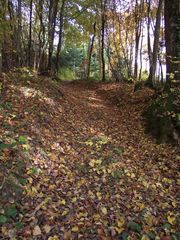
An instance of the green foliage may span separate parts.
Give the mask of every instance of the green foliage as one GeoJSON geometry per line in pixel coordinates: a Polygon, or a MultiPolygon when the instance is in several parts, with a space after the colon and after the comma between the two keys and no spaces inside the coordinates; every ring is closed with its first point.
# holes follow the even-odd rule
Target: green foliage
{"type": "Polygon", "coordinates": [[[141,227],[138,223],[131,221],[133,222],[129,222],[127,225],[128,229],[132,230],[132,231],[140,233],[141,231],[141,227]]]}
{"type": "Polygon", "coordinates": [[[74,70],[69,69],[71,68],[62,67],[62,69],[61,67],[58,75],[59,79],[64,80],[69,80],[70,81],[75,79],[75,75],[73,71],[74,70]]]}
{"type": "Polygon", "coordinates": [[[6,223],[8,219],[6,219],[8,218],[3,215],[0,215],[0,224],[2,224],[6,223]]]}
{"type": "Polygon", "coordinates": [[[64,49],[61,54],[60,59],[60,66],[62,67],[71,68],[69,69],[74,70],[75,67],[79,67],[82,62],[83,58],[84,60],[85,54],[83,50],[83,48],[69,47],[68,47],[64,49]]]}
{"type": "Polygon", "coordinates": [[[111,173],[112,177],[116,180],[119,180],[122,176],[124,172],[122,171],[124,170],[119,169],[121,170],[116,170],[111,173]]]}
{"type": "Polygon", "coordinates": [[[13,205],[15,204],[11,205],[5,208],[5,213],[6,217],[10,218],[11,216],[12,218],[16,217],[16,216],[18,212],[15,205],[13,205]]]}

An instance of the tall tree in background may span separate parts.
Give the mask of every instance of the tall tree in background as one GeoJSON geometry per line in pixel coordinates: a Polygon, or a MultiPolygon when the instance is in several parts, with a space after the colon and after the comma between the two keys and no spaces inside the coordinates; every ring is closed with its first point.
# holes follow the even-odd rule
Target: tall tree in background
{"type": "Polygon", "coordinates": [[[180,0],[165,0],[165,30],[166,50],[166,56],[167,76],[167,86],[173,85],[173,83],[179,84],[180,78],[180,0]]]}
{"type": "Polygon", "coordinates": [[[150,30],[151,22],[151,18],[150,14],[151,10],[151,0],[146,0],[147,6],[148,6],[147,9],[147,40],[148,54],[149,62],[149,66],[151,66],[152,62],[152,56],[151,43],[150,30]]]}
{"type": "Polygon", "coordinates": [[[29,22],[29,36],[28,51],[28,66],[31,67],[31,56],[32,42],[32,18],[33,4],[33,0],[30,0],[30,7],[29,22]]]}
{"type": "Polygon", "coordinates": [[[49,52],[48,61],[48,70],[51,75],[52,69],[52,63],[53,49],[54,51],[53,46],[55,33],[56,21],[57,12],[58,8],[58,4],[59,0],[50,0],[49,5],[49,9],[48,26],[48,39],[49,45],[48,54],[49,52]]]}
{"type": "Polygon", "coordinates": [[[106,80],[105,71],[105,58],[104,54],[105,42],[105,32],[106,18],[106,14],[107,0],[101,0],[101,53],[102,69],[102,81],[105,81],[106,80]]]}
{"type": "Polygon", "coordinates": [[[149,79],[149,81],[153,86],[155,82],[156,67],[157,65],[157,59],[159,48],[159,43],[160,31],[161,15],[163,4],[164,0],[159,0],[158,8],[157,11],[156,16],[156,20],[154,36],[154,42],[153,47],[152,60],[150,68],[149,79]]]}
{"type": "Polygon", "coordinates": [[[59,70],[60,58],[60,54],[62,46],[63,33],[64,21],[64,14],[65,4],[66,0],[62,0],[62,2],[59,15],[59,37],[57,49],[56,58],[56,71],[58,74],[59,70]]]}
{"type": "Polygon", "coordinates": [[[144,0],[141,0],[140,4],[139,5],[138,0],[136,0],[135,9],[135,14],[134,12],[135,16],[135,54],[134,71],[134,78],[137,79],[138,75],[138,58],[140,39],[142,28],[142,14],[144,6],[144,0]]]}
{"type": "Polygon", "coordinates": [[[93,25],[93,35],[91,40],[90,38],[90,45],[89,49],[88,58],[87,69],[86,78],[89,79],[90,72],[91,60],[93,50],[94,44],[96,33],[96,21],[93,25]]]}
{"type": "MultiPolygon", "coordinates": [[[[21,58],[22,50],[21,41],[22,37],[21,39],[22,29],[22,0],[18,0],[18,8],[17,13],[18,23],[17,38],[17,62],[19,67],[21,64],[21,60],[22,56],[21,58]]],[[[12,2],[11,5],[12,7],[12,2]]]]}

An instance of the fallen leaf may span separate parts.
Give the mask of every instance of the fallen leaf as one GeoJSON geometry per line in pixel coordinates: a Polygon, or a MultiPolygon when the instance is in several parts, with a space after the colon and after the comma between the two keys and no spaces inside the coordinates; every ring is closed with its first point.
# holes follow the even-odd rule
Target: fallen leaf
{"type": "Polygon", "coordinates": [[[104,215],[107,215],[108,211],[107,212],[107,208],[103,207],[102,206],[101,211],[104,215]]]}
{"type": "Polygon", "coordinates": [[[38,225],[36,226],[35,227],[33,231],[33,236],[36,236],[41,235],[41,230],[39,226],[38,225]]]}
{"type": "Polygon", "coordinates": [[[72,229],[72,232],[78,232],[79,230],[78,226],[74,226],[72,229]]]}

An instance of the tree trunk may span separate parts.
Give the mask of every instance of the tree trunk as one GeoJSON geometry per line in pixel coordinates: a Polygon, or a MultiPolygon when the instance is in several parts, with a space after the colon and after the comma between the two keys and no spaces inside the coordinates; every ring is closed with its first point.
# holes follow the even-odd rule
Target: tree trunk
{"type": "Polygon", "coordinates": [[[161,18],[161,14],[163,5],[163,1],[165,0],[159,0],[159,3],[156,15],[156,21],[154,37],[153,53],[152,56],[152,63],[150,67],[149,80],[149,81],[152,85],[153,86],[155,82],[155,78],[157,63],[158,52],[159,46],[160,27],[161,18]]]}
{"type": "Polygon", "coordinates": [[[135,21],[136,25],[135,30],[135,55],[134,70],[134,77],[137,81],[138,73],[138,62],[139,44],[141,32],[141,27],[142,29],[141,22],[141,18],[138,4],[138,0],[136,0],[135,13],[135,21]]]}
{"type": "Polygon", "coordinates": [[[92,37],[89,50],[88,59],[87,69],[86,78],[89,79],[90,72],[91,62],[92,53],[95,39],[96,33],[96,21],[93,25],[93,30],[94,34],[93,32],[93,37],[92,37]]]}
{"type": "Polygon", "coordinates": [[[63,32],[64,20],[64,14],[65,0],[62,0],[62,3],[60,11],[60,18],[59,33],[59,39],[57,48],[56,61],[56,72],[58,75],[59,69],[60,60],[60,56],[62,45],[63,32]]]}
{"type": "Polygon", "coordinates": [[[167,87],[173,86],[173,84],[179,84],[180,76],[180,26],[180,1],[178,0],[165,0],[165,30],[166,50],[166,58],[167,74],[166,79],[167,77],[167,87]]]}
{"type": "Polygon", "coordinates": [[[56,22],[57,11],[58,5],[58,1],[60,0],[50,0],[49,13],[49,19],[48,34],[49,48],[48,53],[49,51],[48,62],[48,69],[50,76],[52,73],[52,64],[53,48],[54,38],[56,22]]]}
{"type": "Polygon", "coordinates": [[[22,0],[18,0],[18,13],[17,11],[18,19],[18,23],[17,38],[17,59],[16,57],[17,61],[17,66],[19,67],[21,65],[21,61],[22,57],[21,56],[22,52],[21,47],[21,42],[22,26],[22,0]]]}
{"type": "Polygon", "coordinates": [[[106,12],[105,14],[106,8],[106,4],[107,0],[101,0],[101,53],[102,69],[102,81],[104,82],[106,80],[105,71],[105,62],[104,53],[105,37],[105,29],[106,15],[105,17],[106,12]]]}
{"type": "Polygon", "coordinates": [[[151,42],[150,32],[151,20],[150,16],[151,4],[151,0],[147,0],[148,2],[147,1],[148,7],[148,15],[147,30],[147,38],[148,52],[149,62],[149,66],[151,66],[152,62],[152,57],[151,42]]]}
{"type": "Polygon", "coordinates": [[[142,69],[142,65],[143,61],[142,57],[143,57],[142,49],[143,45],[143,37],[144,39],[143,32],[143,28],[142,30],[141,38],[140,51],[140,64],[139,75],[138,80],[141,81],[142,69]]]}
{"type": "Polygon", "coordinates": [[[38,58],[37,71],[40,73],[45,71],[44,55],[45,49],[45,41],[46,43],[45,34],[45,27],[43,19],[43,7],[44,1],[40,0],[39,0],[38,5],[37,12],[39,19],[40,23],[40,27],[38,35],[39,41],[39,51],[38,58]]]}
{"type": "Polygon", "coordinates": [[[29,26],[29,36],[28,51],[28,66],[31,67],[31,55],[32,41],[32,14],[33,0],[30,0],[30,11],[29,26]]]}

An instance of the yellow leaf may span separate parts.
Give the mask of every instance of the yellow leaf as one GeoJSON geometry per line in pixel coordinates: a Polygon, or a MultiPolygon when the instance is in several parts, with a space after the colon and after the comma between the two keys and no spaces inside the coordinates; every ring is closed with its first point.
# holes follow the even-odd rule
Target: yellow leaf
{"type": "Polygon", "coordinates": [[[52,190],[56,188],[56,185],[54,184],[49,186],[49,190],[52,190]]]}
{"type": "Polygon", "coordinates": [[[169,223],[172,225],[175,223],[176,218],[174,216],[168,215],[167,218],[169,223]]]}
{"type": "Polygon", "coordinates": [[[163,178],[162,181],[169,184],[172,184],[173,180],[172,180],[168,178],[163,178]]]}
{"type": "Polygon", "coordinates": [[[93,217],[94,220],[97,221],[101,218],[99,214],[94,214],[93,217]]]}
{"type": "Polygon", "coordinates": [[[59,200],[58,203],[61,205],[66,205],[66,203],[65,199],[61,199],[63,200],[59,200]]]}
{"type": "Polygon", "coordinates": [[[55,154],[53,153],[52,153],[49,155],[51,160],[54,161],[56,161],[57,158],[55,154]]]}
{"type": "Polygon", "coordinates": [[[66,216],[67,215],[69,211],[68,210],[64,210],[61,215],[64,216],[66,216]]]}
{"type": "Polygon", "coordinates": [[[169,204],[166,202],[164,203],[159,204],[161,205],[162,209],[165,209],[169,207],[169,204]]]}
{"type": "Polygon", "coordinates": [[[77,215],[78,218],[86,217],[87,215],[86,211],[85,213],[81,212],[80,211],[77,215]]]}
{"type": "Polygon", "coordinates": [[[142,240],[150,240],[148,236],[147,235],[143,235],[141,239],[142,240]]]}
{"type": "Polygon", "coordinates": [[[156,219],[151,213],[147,212],[144,217],[145,220],[148,226],[152,226],[156,223],[156,219]]]}
{"type": "Polygon", "coordinates": [[[75,225],[72,229],[72,232],[78,232],[79,230],[80,229],[76,226],[75,225]]]}
{"type": "Polygon", "coordinates": [[[177,205],[176,201],[174,201],[176,200],[172,201],[172,206],[175,208],[177,205]]]}
{"type": "Polygon", "coordinates": [[[77,200],[77,198],[75,197],[72,198],[72,203],[75,203],[77,200]]]}
{"type": "Polygon", "coordinates": [[[107,208],[103,207],[102,206],[101,211],[104,215],[107,215],[108,211],[107,212],[107,208]]]}
{"type": "Polygon", "coordinates": [[[102,198],[101,193],[100,192],[96,192],[96,194],[99,200],[103,199],[102,198]]]}
{"type": "Polygon", "coordinates": [[[59,238],[56,234],[55,236],[47,238],[49,239],[47,240],[59,240],[59,238]]]}
{"type": "Polygon", "coordinates": [[[135,204],[140,208],[138,209],[143,210],[145,207],[144,203],[138,202],[135,204]]]}
{"type": "Polygon", "coordinates": [[[123,217],[120,217],[118,221],[117,222],[118,227],[121,228],[124,224],[125,222],[123,217]]]}
{"type": "Polygon", "coordinates": [[[120,234],[124,231],[124,228],[122,227],[115,227],[115,229],[119,235],[120,234]]]}

